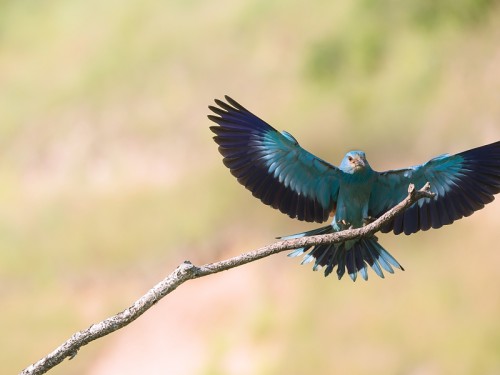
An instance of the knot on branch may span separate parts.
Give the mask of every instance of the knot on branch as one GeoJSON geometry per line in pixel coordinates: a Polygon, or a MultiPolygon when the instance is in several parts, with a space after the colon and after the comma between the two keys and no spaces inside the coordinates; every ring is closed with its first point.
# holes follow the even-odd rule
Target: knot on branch
{"type": "Polygon", "coordinates": [[[191,263],[189,260],[185,260],[180,266],[179,264],[177,271],[178,271],[180,275],[184,275],[187,276],[187,279],[192,278],[194,278],[198,276],[200,271],[200,268],[191,263]]]}

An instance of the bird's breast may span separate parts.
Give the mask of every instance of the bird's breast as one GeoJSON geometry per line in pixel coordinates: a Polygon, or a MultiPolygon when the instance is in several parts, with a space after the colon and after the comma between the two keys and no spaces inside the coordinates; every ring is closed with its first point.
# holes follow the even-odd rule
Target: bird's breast
{"type": "Polygon", "coordinates": [[[345,183],[340,186],[337,204],[337,210],[333,221],[345,221],[355,227],[361,227],[363,224],[363,219],[368,217],[368,206],[370,197],[371,187],[370,189],[371,184],[361,183],[345,183]]]}

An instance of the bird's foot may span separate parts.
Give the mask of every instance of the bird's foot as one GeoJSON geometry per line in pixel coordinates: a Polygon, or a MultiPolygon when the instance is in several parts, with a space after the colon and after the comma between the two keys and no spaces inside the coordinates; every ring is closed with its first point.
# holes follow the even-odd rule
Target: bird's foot
{"type": "Polygon", "coordinates": [[[337,222],[341,230],[351,229],[352,227],[352,225],[348,222],[345,220],[343,219],[337,222]]]}

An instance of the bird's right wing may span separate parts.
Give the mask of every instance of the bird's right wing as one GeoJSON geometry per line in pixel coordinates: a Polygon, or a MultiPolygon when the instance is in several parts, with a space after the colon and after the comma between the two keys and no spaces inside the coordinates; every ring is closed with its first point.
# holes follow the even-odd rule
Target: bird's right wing
{"type": "Polygon", "coordinates": [[[253,114],[231,98],[226,96],[227,103],[219,100],[214,100],[218,107],[208,106],[216,115],[208,115],[209,119],[218,125],[209,128],[215,133],[214,140],[219,146],[219,150],[224,158],[223,162],[237,179],[242,184],[264,203],[271,206],[292,217],[311,222],[324,222],[335,208],[342,172],[336,167],[318,158],[302,148],[291,134],[284,132],[280,133],[270,125],[253,114]]]}

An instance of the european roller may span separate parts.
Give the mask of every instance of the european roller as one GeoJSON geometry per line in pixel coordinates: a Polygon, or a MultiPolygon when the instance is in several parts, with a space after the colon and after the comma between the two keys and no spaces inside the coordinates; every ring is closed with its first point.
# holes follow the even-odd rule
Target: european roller
{"type": "MultiPolygon", "coordinates": [[[[226,102],[215,100],[216,106],[208,106],[215,115],[208,115],[209,119],[217,124],[210,127],[224,162],[236,179],[264,203],[298,220],[323,223],[333,214],[333,221],[328,226],[281,238],[295,238],[336,232],[351,227],[358,228],[379,217],[405,198],[410,183],[419,189],[428,181],[435,196],[419,200],[382,229],[384,233],[390,232],[410,234],[450,224],[457,220],[470,215],[494,200],[494,194],[500,193],[500,141],[452,155],[444,154],[436,157],[423,164],[401,169],[378,172],[373,170],[362,151],[351,151],[346,154],[338,167],[323,160],[303,149],[292,135],[285,131],[280,132],[226,95],[226,102]]],[[[379,277],[384,277],[383,270],[393,274],[395,268],[404,269],[380,244],[376,236],[347,241],[339,244],[327,244],[298,248],[289,255],[293,257],[304,254],[303,264],[314,261],[313,270],[324,268],[325,277],[335,270],[339,279],[347,272],[354,282],[359,274],[367,281],[369,265],[379,277]]]]}

